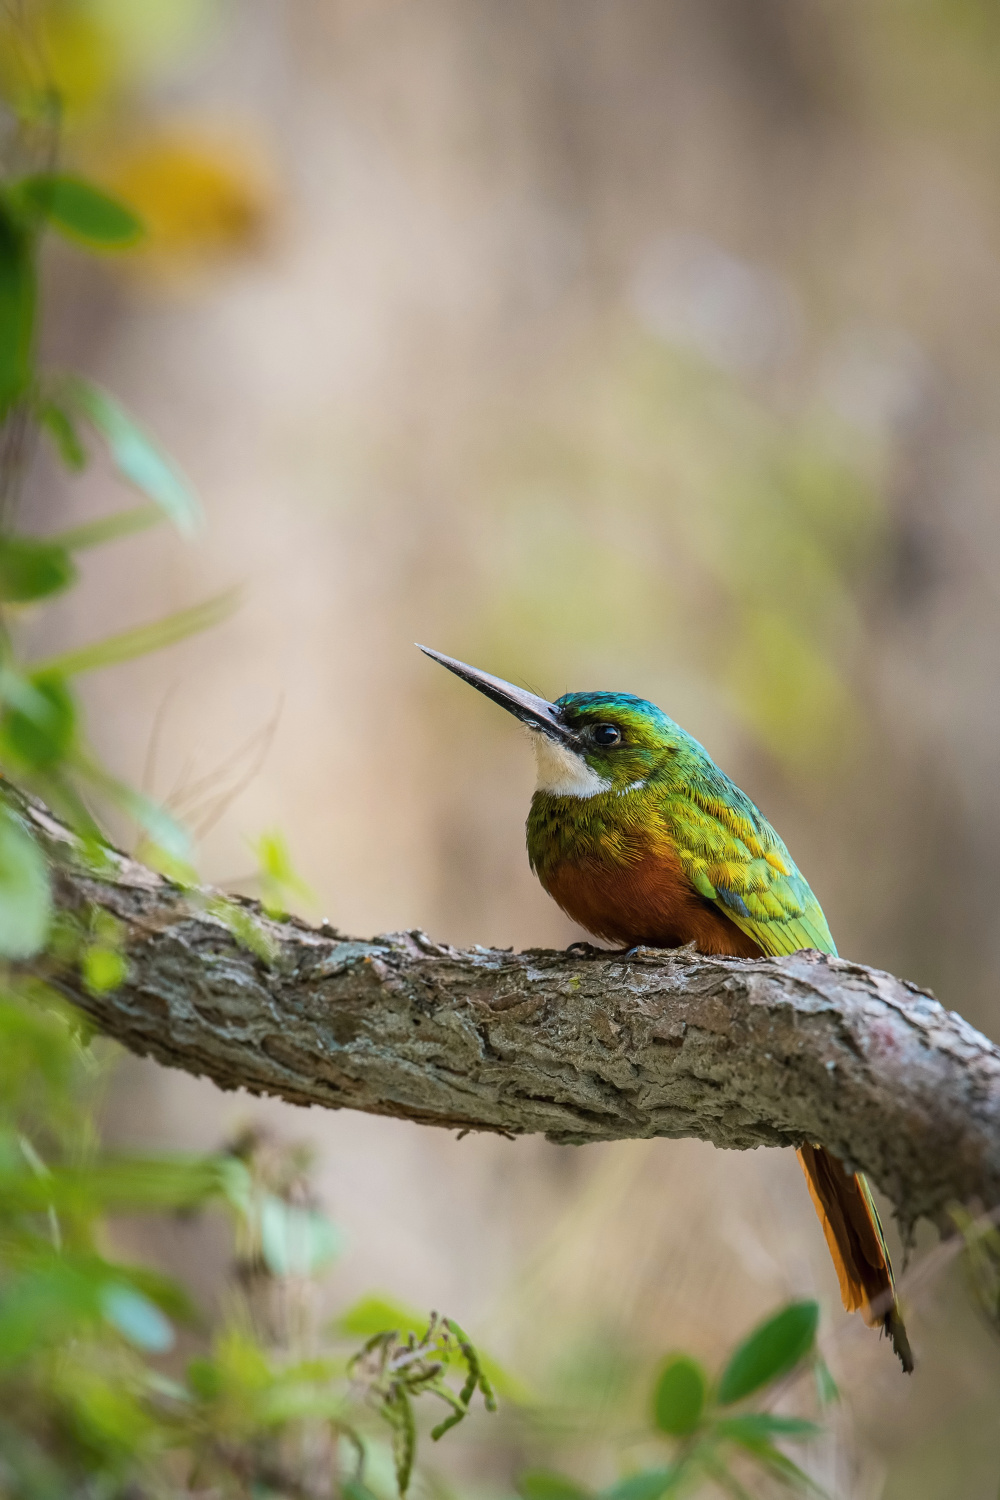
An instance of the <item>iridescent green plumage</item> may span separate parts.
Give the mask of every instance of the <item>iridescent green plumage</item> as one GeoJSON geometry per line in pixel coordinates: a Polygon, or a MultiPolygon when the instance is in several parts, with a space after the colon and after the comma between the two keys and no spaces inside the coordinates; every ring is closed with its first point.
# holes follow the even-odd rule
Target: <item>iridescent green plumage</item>
{"type": "Polygon", "coordinates": [[[627,864],[648,850],[674,850],[691,885],[766,953],[780,955],[811,947],[834,955],[836,951],[823,911],[781,839],[752,801],[721,771],[704,748],[652,703],[622,693],[568,694],[556,702],[571,729],[610,719],[621,729],[624,741],[608,749],[586,746],[586,763],[607,788],[586,797],[557,795],[542,789],[535,794],[528,822],[529,858],[545,884],[546,868],[585,849],[613,863],[627,864]]]}

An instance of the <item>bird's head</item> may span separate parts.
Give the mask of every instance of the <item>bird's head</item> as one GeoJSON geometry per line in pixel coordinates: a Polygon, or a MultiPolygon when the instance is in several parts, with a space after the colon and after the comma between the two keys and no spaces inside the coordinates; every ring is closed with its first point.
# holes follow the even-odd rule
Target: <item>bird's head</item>
{"type": "Polygon", "coordinates": [[[483,671],[421,646],[421,650],[518,718],[532,733],[538,765],[538,790],[552,795],[588,798],[606,792],[622,792],[643,786],[654,773],[662,773],[685,750],[700,748],[653,703],[627,694],[608,692],[570,692],[552,703],[483,671]]]}

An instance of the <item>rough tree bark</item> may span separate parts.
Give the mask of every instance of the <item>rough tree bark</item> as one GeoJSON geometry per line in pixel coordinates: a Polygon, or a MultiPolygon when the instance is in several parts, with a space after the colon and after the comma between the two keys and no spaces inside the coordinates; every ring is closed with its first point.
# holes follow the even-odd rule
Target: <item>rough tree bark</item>
{"type": "Polygon", "coordinates": [[[736,1149],[818,1142],[870,1175],[894,1203],[904,1229],[924,1215],[944,1226],[953,1201],[1000,1205],[1000,1050],[927,992],[887,974],[813,952],[765,961],[706,958],[689,950],[641,952],[456,950],[414,931],[364,940],[348,939],[331,927],[270,920],[255,903],[180,888],[122,855],[98,876],[76,856],[74,838],[40,806],[21,805],[54,856],[56,901],[62,910],[86,918],[96,905],[122,922],[129,977],[113,992],[91,995],[73,973],[56,976],[61,989],[104,1031],[134,1051],[234,1088],[277,1095],[297,1104],[356,1109],[461,1131],[540,1132],[561,1143],[688,1135],[736,1149]]]}

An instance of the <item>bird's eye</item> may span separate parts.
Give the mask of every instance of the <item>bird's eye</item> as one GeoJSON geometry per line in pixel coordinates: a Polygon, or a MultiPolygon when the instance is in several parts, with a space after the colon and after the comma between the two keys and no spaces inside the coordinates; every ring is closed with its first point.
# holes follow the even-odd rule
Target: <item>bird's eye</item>
{"type": "Polygon", "coordinates": [[[621,733],[616,726],[609,724],[599,724],[592,729],[592,737],[594,742],[602,746],[608,746],[618,743],[621,739],[621,733]]]}

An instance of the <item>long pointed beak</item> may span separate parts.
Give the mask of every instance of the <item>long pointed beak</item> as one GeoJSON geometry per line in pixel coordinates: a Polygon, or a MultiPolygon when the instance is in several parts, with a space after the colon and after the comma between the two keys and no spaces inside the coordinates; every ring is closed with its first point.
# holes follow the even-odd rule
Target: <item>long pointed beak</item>
{"type": "Polygon", "coordinates": [[[510,683],[417,643],[420,650],[512,714],[528,727],[562,743],[576,747],[577,739],[564,723],[559,707],[510,683]]]}

